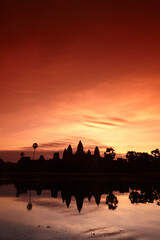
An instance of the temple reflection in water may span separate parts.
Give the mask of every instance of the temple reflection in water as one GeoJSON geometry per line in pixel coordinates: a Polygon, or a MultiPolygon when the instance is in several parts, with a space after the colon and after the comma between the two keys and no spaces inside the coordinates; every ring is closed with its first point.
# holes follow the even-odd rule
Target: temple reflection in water
{"type": "Polygon", "coordinates": [[[31,191],[36,191],[37,195],[40,196],[44,190],[50,191],[51,197],[56,198],[60,195],[62,200],[66,205],[68,209],[73,198],[75,199],[78,211],[81,212],[85,198],[89,200],[94,199],[96,205],[99,205],[101,201],[101,196],[104,195],[106,196],[105,204],[108,205],[108,210],[115,210],[118,206],[118,197],[119,193],[129,193],[129,199],[132,204],[145,203],[151,203],[155,202],[160,205],[160,184],[143,183],[139,184],[130,183],[126,184],[122,183],[103,181],[76,181],[72,182],[60,181],[47,181],[49,182],[41,181],[16,181],[13,183],[16,189],[16,197],[18,197],[22,194],[28,194],[29,199],[27,207],[28,211],[32,209],[32,200],[31,191]]]}

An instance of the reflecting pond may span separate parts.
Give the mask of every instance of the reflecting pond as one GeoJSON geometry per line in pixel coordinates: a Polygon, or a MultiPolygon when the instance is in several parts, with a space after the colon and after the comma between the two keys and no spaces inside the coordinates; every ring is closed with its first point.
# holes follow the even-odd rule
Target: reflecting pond
{"type": "Polygon", "coordinates": [[[18,239],[16,240],[25,239],[74,239],[134,239],[159,239],[160,229],[160,208],[159,204],[160,194],[160,189],[159,184],[154,185],[148,183],[138,184],[121,184],[105,182],[89,181],[73,181],[69,182],[63,181],[50,182],[36,181],[22,181],[18,180],[13,183],[1,184],[0,189],[0,239],[18,239]]]}

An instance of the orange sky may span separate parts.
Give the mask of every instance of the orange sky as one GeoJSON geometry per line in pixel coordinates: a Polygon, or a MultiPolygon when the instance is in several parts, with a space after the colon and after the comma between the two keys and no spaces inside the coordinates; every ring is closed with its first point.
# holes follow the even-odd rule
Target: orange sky
{"type": "Polygon", "coordinates": [[[32,1],[2,0],[0,11],[0,50],[1,54],[0,63],[0,109],[1,113],[0,124],[0,149],[5,151],[22,149],[29,150],[33,142],[38,142],[40,150],[62,150],[70,143],[75,146],[81,138],[87,149],[98,145],[103,152],[106,146],[113,146],[117,153],[125,153],[129,150],[142,151],[149,151],[159,147],[160,119],[160,9],[160,1],[125,0],[107,0],[70,0],[66,1],[58,0],[32,1]]]}

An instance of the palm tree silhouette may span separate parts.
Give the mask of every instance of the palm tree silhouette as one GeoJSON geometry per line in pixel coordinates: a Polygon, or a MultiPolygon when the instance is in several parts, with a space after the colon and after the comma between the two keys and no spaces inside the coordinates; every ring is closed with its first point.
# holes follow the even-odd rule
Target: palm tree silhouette
{"type": "Polygon", "coordinates": [[[35,150],[38,146],[37,142],[36,144],[35,142],[33,145],[34,150],[33,153],[33,159],[34,161],[35,154],[35,150]]]}

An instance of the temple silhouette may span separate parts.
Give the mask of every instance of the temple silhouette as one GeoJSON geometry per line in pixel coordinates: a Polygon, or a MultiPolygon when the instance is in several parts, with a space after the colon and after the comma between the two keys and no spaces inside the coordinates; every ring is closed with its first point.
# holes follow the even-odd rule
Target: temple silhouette
{"type": "Polygon", "coordinates": [[[35,151],[39,144],[33,144],[34,151],[32,159],[21,152],[20,160],[17,163],[5,162],[0,158],[0,185],[13,184],[16,189],[16,196],[18,197],[22,194],[28,194],[28,199],[27,210],[32,210],[32,191],[36,191],[37,195],[40,196],[43,190],[49,190],[52,198],[57,198],[59,191],[62,200],[68,209],[74,197],[78,212],[81,212],[83,207],[84,199],[93,200],[97,206],[101,203],[101,195],[105,196],[105,203],[109,210],[116,210],[118,206],[118,197],[115,192],[124,193],[129,193],[129,197],[131,204],[156,203],[160,206],[160,153],[159,149],[152,150],[151,154],[132,151],[127,152],[126,158],[119,158],[115,159],[116,153],[112,147],[107,147],[103,157],[100,154],[98,146],[95,147],[93,155],[89,149],[86,153],[82,143],[80,140],[74,154],[71,145],[64,149],[62,158],[60,158],[59,153],[55,152],[52,159],[46,160],[42,154],[38,160],[34,159],[35,155],[35,151]]]}
{"type": "Polygon", "coordinates": [[[76,152],[74,154],[70,144],[64,151],[61,159],[58,152],[54,152],[53,159],[46,160],[42,154],[37,161],[34,158],[35,154],[35,150],[38,146],[38,144],[34,142],[33,146],[34,150],[32,160],[30,157],[24,156],[24,153],[21,153],[20,159],[17,163],[13,163],[9,162],[7,163],[0,159],[0,172],[46,172],[63,172],[67,173],[72,172],[93,172],[116,173],[130,173],[153,172],[160,172],[160,153],[159,149],[152,150],[150,154],[143,152],[128,151],[125,158],[118,158],[115,160],[116,153],[112,147],[108,147],[104,153],[104,157],[100,156],[100,152],[98,146],[96,146],[93,155],[90,150],[85,152],[81,141],[79,141],[76,152]]]}
{"type": "Polygon", "coordinates": [[[34,200],[35,193],[33,197],[32,192],[36,192],[37,196],[41,196],[43,191],[47,190],[50,194],[50,198],[61,198],[63,203],[69,208],[72,201],[76,204],[77,210],[79,213],[82,211],[83,205],[85,199],[90,202],[92,200],[98,207],[101,203],[101,195],[105,196],[105,200],[103,196],[103,204],[104,202],[109,210],[116,210],[118,206],[118,199],[119,193],[127,193],[131,204],[136,204],[155,203],[160,207],[160,182],[154,181],[156,182],[151,181],[147,182],[143,181],[139,182],[135,181],[129,182],[119,181],[97,180],[83,180],[71,181],[51,179],[44,179],[46,178],[36,179],[13,178],[5,182],[0,180],[0,185],[13,184],[16,190],[16,197],[19,198],[23,194],[27,194],[28,196],[27,210],[32,210],[34,204],[32,202],[32,196],[34,200]]]}

